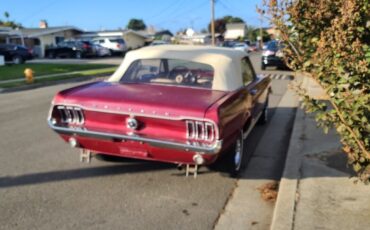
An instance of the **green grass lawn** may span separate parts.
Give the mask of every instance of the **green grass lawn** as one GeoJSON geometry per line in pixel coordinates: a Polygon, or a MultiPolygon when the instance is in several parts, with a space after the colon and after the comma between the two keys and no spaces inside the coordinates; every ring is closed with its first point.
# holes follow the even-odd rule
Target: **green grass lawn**
{"type": "Polygon", "coordinates": [[[76,71],[90,70],[111,67],[117,67],[116,65],[98,64],[39,64],[33,63],[35,64],[8,65],[0,66],[0,81],[3,80],[15,79],[20,78],[24,78],[24,73],[23,73],[26,68],[30,68],[34,71],[34,75],[37,76],[47,75],[49,74],[66,73],[76,71]]]}
{"type": "MultiPolygon", "coordinates": [[[[115,67],[112,68],[99,69],[91,70],[87,70],[83,72],[76,74],[67,75],[63,76],[49,77],[41,79],[35,79],[34,82],[30,84],[38,83],[48,82],[64,80],[75,78],[81,78],[85,77],[87,78],[93,76],[108,76],[114,72],[115,71],[115,67]]],[[[0,81],[0,88],[10,88],[19,87],[28,84],[24,81],[16,81],[18,82],[5,83],[1,83],[0,81]]]]}

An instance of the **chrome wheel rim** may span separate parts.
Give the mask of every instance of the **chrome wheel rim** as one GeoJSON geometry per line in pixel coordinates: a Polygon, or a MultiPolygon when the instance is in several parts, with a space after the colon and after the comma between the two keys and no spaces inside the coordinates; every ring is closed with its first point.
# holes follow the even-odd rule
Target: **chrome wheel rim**
{"type": "Polygon", "coordinates": [[[236,140],[235,152],[234,161],[235,165],[235,169],[238,170],[240,169],[242,156],[242,143],[240,138],[238,138],[237,142],[236,140]]]}
{"type": "Polygon", "coordinates": [[[21,62],[19,57],[15,57],[13,60],[14,63],[16,64],[20,64],[21,62]]]}

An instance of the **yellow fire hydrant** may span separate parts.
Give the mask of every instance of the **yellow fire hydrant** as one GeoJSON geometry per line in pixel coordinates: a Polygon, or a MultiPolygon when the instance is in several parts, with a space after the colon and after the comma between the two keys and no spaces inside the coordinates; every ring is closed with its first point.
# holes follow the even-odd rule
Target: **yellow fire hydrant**
{"type": "Polygon", "coordinates": [[[32,69],[30,68],[26,68],[24,71],[25,79],[27,83],[33,83],[34,81],[34,73],[32,69]]]}

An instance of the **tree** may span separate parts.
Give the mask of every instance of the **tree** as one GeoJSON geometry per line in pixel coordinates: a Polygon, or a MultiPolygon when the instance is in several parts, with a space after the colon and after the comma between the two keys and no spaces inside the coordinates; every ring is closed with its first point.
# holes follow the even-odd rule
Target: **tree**
{"type": "Polygon", "coordinates": [[[348,0],[344,1],[330,0],[279,0],[269,0],[267,7],[272,22],[280,32],[281,38],[286,46],[284,51],[287,63],[294,70],[304,72],[306,76],[316,82],[323,88],[327,101],[320,101],[313,98],[299,83],[295,88],[303,100],[303,105],[307,112],[314,112],[317,123],[327,132],[329,128],[334,127],[340,136],[344,151],[348,157],[348,162],[357,173],[359,178],[366,183],[370,183],[370,45],[369,41],[370,31],[368,23],[370,18],[370,5],[368,0],[348,0]]]}
{"type": "Polygon", "coordinates": [[[9,19],[10,15],[6,10],[4,13],[4,17],[7,19],[4,21],[0,20],[0,26],[10,27],[15,28],[23,28],[23,26],[19,23],[15,23],[17,22],[11,21],[9,19]]]}
{"type": "Polygon", "coordinates": [[[145,30],[146,28],[146,26],[143,20],[142,19],[138,19],[132,18],[134,19],[130,19],[129,24],[128,22],[127,28],[130,29],[137,31],[138,30],[145,30]]]}
{"type": "Polygon", "coordinates": [[[10,14],[6,11],[5,10],[4,15],[7,21],[9,21],[10,14]]]}
{"type": "MultiPolygon", "coordinates": [[[[215,32],[217,33],[221,33],[221,34],[225,32],[226,30],[226,24],[229,23],[244,23],[244,22],[241,18],[237,17],[229,16],[224,16],[224,17],[217,19],[215,19],[215,32]]],[[[209,31],[211,31],[211,23],[209,23],[208,28],[209,31]]]]}
{"type": "MultiPolygon", "coordinates": [[[[260,29],[256,27],[252,26],[248,26],[247,29],[246,34],[246,38],[251,41],[257,41],[257,37],[260,36],[260,29]]],[[[263,42],[266,42],[271,40],[271,38],[269,34],[263,28],[262,32],[262,36],[263,42]]]]}
{"type": "Polygon", "coordinates": [[[227,23],[244,23],[244,20],[238,17],[228,16],[224,16],[223,18],[226,22],[227,23]]]}

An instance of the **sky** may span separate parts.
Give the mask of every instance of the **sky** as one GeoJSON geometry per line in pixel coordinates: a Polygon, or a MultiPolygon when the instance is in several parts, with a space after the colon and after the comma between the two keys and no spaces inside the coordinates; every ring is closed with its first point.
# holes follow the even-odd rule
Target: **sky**
{"type": "MultiPolygon", "coordinates": [[[[40,19],[44,19],[48,22],[49,26],[75,26],[81,29],[89,31],[98,30],[108,30],[112,29],[125,28],[131,18],[143,19],[147,26],[154,26],[157,30],[164,29],[168,29],[174,32],[191,27],[198,31],[207,27],[211,16],[210,4],[211,0],[122,0],[47,0],[0,0],[0,20],[5,20],[4,11],[8,12],[10,15],[9,19],[21,24],[25,27],[31,28],[38,27],[40,19]]],[[[242,18],[248,25],[259,26],[260,24],[259,16],[256,12],[256,5],[261,5],[262,0],[215,0],[215,19],[227,15],[236,16],[242,18]]],[[[266,21],[263,26],[267,26],[266,21]]]]}

